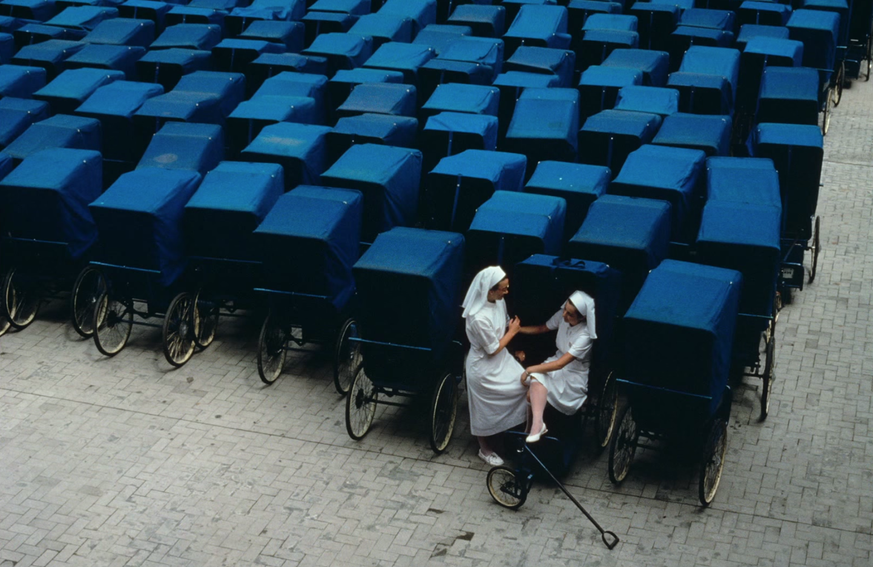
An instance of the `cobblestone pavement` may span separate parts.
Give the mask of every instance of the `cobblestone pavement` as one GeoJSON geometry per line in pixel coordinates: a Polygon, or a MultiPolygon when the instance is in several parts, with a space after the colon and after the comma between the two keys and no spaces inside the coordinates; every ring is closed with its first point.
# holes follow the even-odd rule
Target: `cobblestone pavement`
{"type": "Polygon", "coordinates": [[[64,305],[50,306],[29,329],[0,338],[0,567],[144,565],[545,565],[722,566],[747,565],[870,566],[873,562],[873,438],[870,428],[873,394],[873,329],[869,326],[873,267],[873,199],[870,181],[873,162],[873,83],[857,83],[846,90],[827,137],[820,212],[824,224],[819,276],[781,313],[778,329],[777,372],[770,418],[758,423],[760,380],[747,380],[735,398],[724,478],[713,505],[705,510],[696,503],[696,473],[643,454],[623,486],[614,487],[607,478],[607,454],[581,453],[567,485],[603,526],[616,532],[623,541],[609,552],[591,525],[556,487],[538,483],[519,512],[502,509],[490,499],[485,482],[487,467],[476,458],[462,397],[460,426],[447,453],[434,457],[427,443],[426,425],[412,410],[380,409],[372,432],[359,443],[348,439],[343,422],[344,403],[332,387],[329,361],[316,350],[293,356],[279,382],[267,388],[259,381],[254,357],[258,322],[223,322],[216,343],[179,370],[172,370],[162,358],[157,330],[135,328],[129,346],[112,360],[100,356],[91,341],[82,341],[65,321],[64,305]]]}

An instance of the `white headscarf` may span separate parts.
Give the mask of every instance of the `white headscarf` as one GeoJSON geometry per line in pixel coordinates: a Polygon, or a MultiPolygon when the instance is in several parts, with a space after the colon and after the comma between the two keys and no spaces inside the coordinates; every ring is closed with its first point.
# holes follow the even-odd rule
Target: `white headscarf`
{"type": "Polygon", "coordinates": [[[507,276],[504,271],[498,266],[491,266],[480,271],[475,277],[469,288],[462,305],[464,309],[462,317],[467,318],[473,316],[487,304],[487,297],[489,290],[507,276]]]}
{"type": "Polygon", "coordinates": [[[576,308],[580,316],[586,317],[587,323],[587,329],[591,339],[596,339],[595,312],[595,306],[593,298],[581,291],[576,291],[570,296],[569,300],[576,308]]]}

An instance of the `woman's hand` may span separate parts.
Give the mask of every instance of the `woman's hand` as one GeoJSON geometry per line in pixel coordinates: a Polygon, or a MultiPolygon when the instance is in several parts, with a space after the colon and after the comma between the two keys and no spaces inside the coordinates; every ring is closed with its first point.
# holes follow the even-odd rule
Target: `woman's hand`
{"type": "Polygon", "coordinates": [[[516,316],[511,319],[509,323],[508,329],[508,333],[514,336],[518,333],[521,328],[521,323],[520,319],[516,316]]]}
{"type": "Polygon", "coordinates": [[[526,369],[521,375],[521,383],[524,387],[528,385],[528,381],[530,374],[526,369]]]}

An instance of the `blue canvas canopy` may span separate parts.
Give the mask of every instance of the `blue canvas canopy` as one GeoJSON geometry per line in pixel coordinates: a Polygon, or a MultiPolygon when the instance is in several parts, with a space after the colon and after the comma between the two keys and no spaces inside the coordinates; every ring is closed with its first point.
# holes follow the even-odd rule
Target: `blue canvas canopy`
{"type": "Polygon", "coordinates": [[[742,275],[732,270],[668,260],[652,272],[623,320],[623,377],[635,383],[708,397],[708,414],[713,415],[719,406],[728,382],[742,275]]]}
{"type": "Polygon", "coordinates": [[[785,217],[785,231],[787,236],[807,240],[812,236],[812,218],[815,214],[820,186],[823,157],[823,139],[820,129],[814,125],[802,125],[769,123],[759,125],[750,136],[750,153],[754,156],[772,159],[779,174],[779,185],[783,198],[785,217]]]}
{"type": "Polygon", "coordinates": [[[246,28],[249,22],[260,20],[279,21],[298,21],[305,16],[306,8],[306,0],[255,0],[248,6],[240,6],[233,8],[225,19],[225,24],[230,36],[246,28]]]}
{"type": "Polygon", "coordinates": [[[406,42],[412,42],[413,22],[411,18],[393,14],[374,13],[361,16],[350,29],[347,33],[373,38],[374,48],[391,41],[406,42]]]}
{"type": "Polygon", "coordinates": [[[264,53],[252,62],[247,71],[247,79],[252,84],[252,88],[257,88],[267,79],[282,72],[296,72],[308,74],[326,75],[328,71],[328,63],[326,58],[312,55],[307,56],[295,53],[264,53]]]}
{"type": "Polygon", "coordinates": [[[343,103],[356,85],[367,83],[402,83],[404,78],[402,72],[360,68],[348,70],[339,70],[329,81],[327,87],[327,99],[329,107],[332,112],[343,103]]]}
{"type": "Polygon", "coordinates": [[[44,120],[50,116],[50,108],[46,102],[10,97],[0,98],[0,151],[7,146],[29,127],[33,123],[44,120]]]}
{"type": "Polygon", "coordinates": [[[613,30],[635,32],[638,28],[638,20],[635,16],[616,14],[602,13],[604,14],[593,14],[588,17],[582,26],[582,30],[613,30]]]}
{"type": "Polygon", "coordinates": [[[207,124],[168,122],[154,135],[136,167],[137,169],[148,168],[182,169],[198,172],[202,175],[214,168],[224,157],[224,133],[218,125],[207,124]]]}
{"type": "Polygon", "coordinates": [[[186,246],[189,255],[217,258],[229,258],[253,261],[259,256],[252,240],[252,234],[284,192],[284,178],[282,168],[277,164],[234,162],[224,161],[206,175],[197,191],[185,206],[183,225],[186,246]]]}
{"type": "Polygon", "coordinates": [[[89,206],[98,228],[99,240],[97,259],[111,264],[160,272],[156,282],[168,288],[182,273],[186,264],[182,225],[184,207],[199,185],[201,177],[196,171],[178,170],[159,168],[142,168],[122,175],[117,181],[89,206]]]}
{"type": "Polygon", "coordinates": [[[102,160],[99,153],[91,150],[55,148],[41,151],[30,155],[0,182],[0,209],[3,215],[2,224],[3,230],[15,238],[64,243],[72,259],[81,257],[97,240],[97,230],[88,208],[89,203],[98,197],[102,190],[102,160]]]}
{"type": "Polygon", "coordinates": [[[538,162],[544,159],[575,162],[577,155],[577,137],[579,129],[579,93],[574,89],[551,88],[553,89],[526,89],[518,99],[505,138],[505,146],[507,150],[525,154],[528,159],[528,168],[532,172],[538,162]]]}
{"type": "Polygon", "coordinates": [[[455,112],[475,114],[484,114],[498,116],[500,91],[495,87],[454,83],[440,84],[421,108],[421,117],[426,118],[442,112],[455,112]]]}
{"type": "Polygon", "coordinates": [[[430,384],[429,377],[420,365],[417,372],[409,372],[416,366],[410,357],[420,364],[424,361],[430,362],[425,368],[437,364],[440,369],[445,368],[441,360],[456,330],[460,309],[465,240],[462,234],[398,227],[380,235],[353,268],[359,302],[356,317],[365,340],[429,349],[429,354],[395,347],[390,356],[376,345],[364,344],[365,362],[368,376],[378,384],[402,386],[413,390],[430,384]],[[398,358],[406,363],[397,364],[398,358]]]}
{"type": "Polygon", "coordinates": [[[317,11],[338,12],[359,15],[369,14],[370,10],[370,0],[317,0],[309,5],[309,9],[317,11]]]}
{"type": "Polygon", "coordinates": [[[745,67],[754,54],[764,61],[760,69],[767,65],[772,65],[792,67],[802,67],[803,49],[803,44],[795,40],[766,37],[756,37],[749,40],[742,55],[742,66],[745,67]]]}
{"type": "Polygon", "coordinates": [[[728,10],[697,8],[692,8],[684,10],[680,15],[679,25],[714,29],[732,32],[736,29],[736,15],[734,11],[728,10]]]}
{"type": "Polygon", "coordinates": [[[818,10],[800,9],[793,12],[786,26],[789,30],[789,39],[800,40],[804,45],[803,66],[830,71],[834,70],[837,53],[838,38],[840,31],[840,17],[838,13],[818,10]]]}
{"type": "Polygon", "coordinates": [[[371,37],[347,33],[326,33],[317,36],[310,46],[301,52],[305,55],[311,55],[325,57],[328,61],[328,76],[332,76],[339,70],[347,70],[359,67],[373,55],[374,45],[371,37]]]}
{"type": "Polygon", "coordinates": [[[469,26],[436,24],[429,24],[426,28],[415,34],[412,43],[422,45],[430,46],[438,55],[444,51],[460,38],[464,36],[472,36],[472,31],[469,26]]]}
{"type": "Polygon", "coordinates": [[[100,69],[75,69],[65,71],[45,86],[33,94],[34,99],[42,100],[49,103],[55,113],[62,114],[72,113],[77,107],[95,91],[102,86],[125,78],[123,73],[116,71],[108,71],[100,69]]]}
{"type": "Polygon", "coordinates": [[[657,114],[663,117],[679,112],[680,95],[675,89],[662,87],[642,86],[631,85],[622,88],[618,91],[614,110],[630,111],[657,114]]]}
{"type": "Polygon", "coordinates": [[[87,46],[84,42],[61,40],[53,39],[36,44],[24,46],[18,51],[12,61],[16,65],[43,67],[47,72],[46,78],[50,81],[66,69],[65,62],[73,55],[87,46]]]}
{"type": "MultiPolygon", "coordinates": [[[[787,28],[767,25],[745,24],[741,27],[735,42],[735,47],[740,50],[743,51],[751,39],[758,37],[764,37],[774,39],[789,39],[789,33],[787,28]]],[[[773,3],[776,7],[782,5],[773,3]]]]}
{"type": "Polygon", "coordinates": [[[524,192],[563,198],[567,204],[564,241],[568,241],[578,230],[584,220],[591,203],[605,194],[612,176],[609,167],[553,161],[540,161],[525,187],[524,192]]]}
{"type": "Polygon", "coordinates": [[[99,121],[93,119],[69,115],[59,114],[33,124],[2,151],[17,160],[21,160],[38,151],[50,148],[66,148],[101,151],[102,143],[101,131],[99,121]]]}
{"type": "Polygon", "coordinates": [[[566,7],[550,5],[533,5],[527,4],[521,6],[503,38],[507,45],[507,52],[511,53],[521,45],[565,49],[569,47],[570,39],[568,32],[568,13],[566,7]]]}
{"type": "Polygon", "coordinates": [[[703,83],[705,88],[717,88],[723,92],[727,90],[727,96],[732,105],[736,95],[736,88],[739,80],[740,52],[735,49],[694,45],[690,47],[683,57],[679,70],[680,74],[712,75],[723,78],[730,88],[726,89],[721,82],[708,82],[701,78],[693,78],[689,81],[683,82],[676,79],[677,74],[671,75],[670,85],[682,85],[703,83]]]}
{"type": "Polygon", "coordinates": [[[740,25],[751,24],[762,25],[772,27],[778,27],[785,26],[791,16],[792,10],[792,6],[774,2],[756,1],[744,0],[737,9],[737,18],[740,25]]]}
{"type": "Polygon", "coordinates": [[[241,160],[276,163],[283,165],[286,191],[298,185],[321,185],[320,178],[326,166],[326,134],[332,130],[325,126],[282,122],[265,126],[252,143],[241,152],[241,160]]]}
{"type": "Polygon", "coordinates": [[[240,103],[227,119],[227,128],[229,136],[230,147],[233,154],[240,152],[254,140],[265,126],[281,122],[289,122],[303,124],[315,124],[319,122],[316,118],[317,106],[315,100],[309,97],[268,95],[254,98],[240,103]]]}
{"type": "Polygon", "coordinates": [[[132,46],[148,48],[155,38],[155,22],[144,19],[117,18],[101,21],[83,40],[89,43],[132,46]]]}
{"type": "Polygon", "coordinates": [[[5,64],[0,66],[0,97],[31,98],[32,94],[46,85],[46,70],[40,67],[24,66],[5,64]]]}
{"type": "Polygon", "coordinates": [[[353,116],[340,118],[332,130],[327,136],[328,158],[331,163],[348,150],[352,145],[366,143],[412,148],[416,147],[416,138],[418,131],[418,121],[414,118],[392,115],[367,113],[353,116]]]}
{"type": "Polygon", "coordinates": [[[398,15],[411,18],[414,22],[413,35],[417,35],[421,30],[430,25],[436,23],[437,0],[386,0],[379,10],[379,14],[387,14],[398,15]]]}
{"type": "Polygon", "coordinates": [[[434,116],[429,117],[421,134],[420,147],[424,154],[426,171],[442,158],[472,149],[481,150],[497,150],[498,120],[495,116],[454,112],[442,112],[434,116]]]}
{"type": "MultiPolygon", "coordinates": [[[[669,3],[653,2],[635,2],[626,13],[636,16],[639,20],[640,45],[643,49],[654,50],[662,50],[666,48],[669,36],[677,24],[681,10],[678,0],[674,0],[669,3]]],[[[694,4],[685,7],[690,8],[694,4]]]]}
{"type": "Polygon", "coordinates": [[[161,34],[165,28],[165,18],[166,14],[172,7],[172,5],[161,1],[151,0],[127,0],[117,7],[120,18],[138,19],[149,20],[155,22],[155,34],[161,34]]]}
{"type": "Polygon", "coordinates": [[[578,54],[577,69],[586,69],[593,65],[600,65],[614,50],[635,48],[639,47],[639,36],[637,32],[633,31],[606,29],[592,29],[583,31],[578,41],[574,42],[575,49],[578,54]]]}
{"type": "Polygon", "coordinates": [[[390,42],[384,44],[377,49],[364,65],[365,68],[402,72],[404,76],[404,83],[417,85],[418,69],[437,55],[434,49],[427,45],[403,43],[399,42],[390,42]]]}
{"type": "Polygon", "coordinates": [[[573,36],[584,26],[587,20],[591,15],[600,14],[621,14],[624,9],[624,2],[606,2],[599,0],[571,0],[567,5],[568,11],[568,30],[573,36]]]}
{"type": "Polygon", "coordinates": [[[243,31],[237,35],[237,39],[255,39],[267,41],[278,44],[284,47],[284,51],[295,53],[300,52],[304,47],[304,25],[300,22],[294,22],[270,20],[256,20],[247,25],[243,31]]]}
{"type": "Polygon", "coordinates": [[[777,208],[782,218],[780,224],[780,235],[784,227],[784,209],[780,190],[778,173],[775,168],[772,160],[764,158],[715,157],[707,159],[707,202],[725,202],[777,208]]]}
{"type": "Polygon", "coordinates": [[[683,112],[695,114],[724,115],[732,115],[734,110],[734,92],[729,82],[723,77],[718,75],[681,72],[672,73],[668,81],[668,87],[675,90],[679,95],[679,109],[683,112]]]}
{"type": "Polygon", "coordinates": [[[640,49],[621,49],[613,51],[601,64],[606,67],[616,67],[637,69],[643,73],[643,85],[650,86],[663,87],[666,83],[669,65],[669,54],[664,51],[652,51],[640,49]]]}
{"type": "Polygon", "coordinates": [[[599,65],[592,65],[582,72],[577,88],[580,93],[580,114],[582,119],[602,111],[614,108],[616,98],[620,88],[632,85],[642,85],[643,77],[642,71],[628,68],[614,67],[606,67],[599,65]]]}
{"type": "Polygon", "coordinates": [[[418,150],[372,144],[359,144],[353,146],[334,163],[322,176],[322,184],[361,190],[364,195],[364,221],[361,240],[371,243],[376,235],[396,226],[409,226],[414,224],[418,207],[422,160],[422,154],[418,150]]]}
{"type": "MultiPolygon", "coordinates": [[[[355,290],[352,268],[359,255],[363,197],[356,191],[303,185],[280,197],[253,234],[257,247],[260,251],[267,283],[273,289],[301,294],[323,296],[337,312],[344,310],[355,290]]],[[[325,314],[319,312],[318,317],[324,318],[325,314]]]]}
{"type": "Polygon", "coordinates": [[[850,23],[853,18],[863,19],[863,8],[859,6],[850,5],[847,0],[802,0],[801,4],[803,9],[808,10],[828,12],[837,14],[839,17],[839,33],[837,37],[837,46],[845,46],[848,44],[850,23]],[[858,15],[854,13],[857,9],[858,15]]]}
{"type": "Polygon", "coordinates": [[[73,41],[82,34],[76,34],[63,28],[36,23],[25,23],[17,27],[13,32],[13,53],[9,55],[14,55],[14,50],[24,46],[39,43],[53,39],[58,40],[68,40],[73,41]]]}
{"type": "Polygon", "coordinates": [[[157,49],[178,48],[196,50],[210,50],[221,42],[221,27],[214,25],[191,23],[173,25],[166,28],[162,34],[151,44],[150,49],[153,50],[157,49]]]}
{"type": "Polygon", "coordinates": [[[603,262],[622,272],[622,310],[626,309],[636,295],[649,272],[667,257],[671,228],[670,224],[671,208],[668,202],[651,199],[627,197],[607,194],[597,199],[590,205],[588,213],[579,230],[566,246],[565,256],[603,262]]]}
{"type": "Polygon", "coordinates": [[[1,152],[0,153],[0,181],[13,169],[15,165],[13,159],[9,156],[1,152]]]}
{"type": "Polygon", "coordinates": [[[600,112],[589,117],[585,122],[578,134],[579,152],[580,163],[608,167],[614,175],[620,171],[629,154],[644,144],[650,143],[661,125],[662,117],[656,114],[611,109],[600,112]]]}
{"type": "Polygon", "coordinates": [[[653,145],[648,144],[631,153],[618,175],[611,185],[609,191],[614,194],[665,200],[671,204],[673,231],[672,240],[685,239],[686,219],[697,209],[696,200],[702,193],[703,176],[706,156],[704,151],[653,145]]]}
{"type": "Polygon", "coordinates": [[[521,191],[523,187],[526,163],[525,155],[511,153],[470,149],[444,158],[428,173],[426,181],[428,219],[429,225],[439,229],[457,230],[463,232],[468,229],[477,209],[497,191],[521,191]]]}
{"type": "Polygon", "coordinates": [[[677,113],[665,118],[657,134],[651,144],[701,150],[708,156],[727,156],[730,151],[730,145],[732,122],[728,116],[717,116],[677,113]]]}
{"type": "Polygon", "coordinates": [[[163,89],[160,85],[126,81],[116,81],[96,89],[76,110],[76,114],[99,120],[102,128],[103,146],[103,156],[107,159],[133,161],[138,157],[136,144],[134,142],[133,115],[145,101],[163,93],[163,89]]]}
{"type": "Polygon", "coordinates": [[[461,4],[454,7],[446,22],[446,24],[468,26],[472,29],[475,36],[482,37],[501,37],[505,31],[506,15],[506,8],[499,6],[472,4],[461,4]]]}
{"type": "Polygon", "coordinates": [[[226,73],[206,71],[196,71],[187,76],[182,77],[172,91],[147,100],[135,114],[134,120],[143,132],[156,131],[155,127],[172,120],[188,122],[196,122],[223,125],[228,115],[245,97],[245,77],[237,73],[226,73]]]}
{"type": "Polygon", "coordinates": [[[88,44],[87,46],[66,60],[65,67],[69,69],[92,68],[122,72],[126,78],[133,80],[136,75],[136,64],[146,53],[145,48],[135,46],[88,44]]]}
{"type": "Polygon", "coordinates": [[[373,113],[415,117],[416,111],[417,92],[414,86],[405,84],[383,83],[368,83],[356,86],[343,103],[336,110],[336,116],[341,117],[365,113],[373,113]]]}
{"type": "Polygon", "coordinates": [[[492,38],[460,37],[440,52],[437,57],[426,62],[419,68],[419,82],[427,95],[439,84],[454,82],[484,85],[490,85],[502,69],[504,46],[502,40],[492,38]]]}
{"type": "Polygon", "coordinates": [[[573,72],[576,60],[576,55],[572,50],[556,49],[524,45],[517,48],[507,60],[503,68],[508,72],[513,71],[554,74],[559,80],[556,85],[563,88],[572,86],[573,72]]]}
{"type": "Polygon", "coordinates": [[[729,48],[733,47],[735,39],[734,32],[707,27],[700,27],[688,25],[679,25],[670,35],[668,39],[668,50],[671,56],[671,68],[677,68],[685,53],[690,47],[729,48]]]}
{"type": "Polygon", "coordinates": [[[45,21],[51,18],[56,12],[55,3],[49,0],[3,0],[2,5],[3,9],[2,14],[29,20],[45,21]]]}
{"type": "Polygon", "coordinates": [[[281,96],[308,97],[312,99],[315,105],[312,123],[321,124],[325,123],[326,113],[325,104],[328,88],[328,80],[326,75],[284,71],[266,79],[259,87],[252,97],[252,101],[264,97],[281,96]]]}
{"type": "Polygon", "coordinates": [[[284,45],[277,43],[269,42],[264,40],[244,39],[225,39],[211,49],[216,70],[227,72],[233,72],[244,73],[248,65],[264,53],[284,53],[284,45]]]}
{"type": "Polygon", "coordinates": [[[98,24],[107,19],[115,18],[119,15],[117,9],[109,7],[97,6],[72,6],[63,9],[61,12],[49,20],[45,22],[47,25],[82,31],[79,38],[83,37],[88,32],[96,28],[98,24]]]}
{"type": "Polygon", "coordinates": [[[168,27],[180,24],[189,23],[196,23],[212,25],[223,27],[224,22],[227,12],[208,8],[199,8],[180,5],[175,5],[166,15],[165,20],[168,27]]]}
{"type": "Polygon", "coordinates": [[[473,274],[490,265],[502,265],[506,270],[535,253],[555,255],[560,253],[563,242],[564,225],[566,214],[566,202],[561,198],[544,195],[507,191],[498,191],[479,207],[466,234],[468,243],[467,258],[468,274],[473,274]]]}
{"type": "Polygon", "coordinates": [[[147,51],[135,64],[138,80],[145,82],[157,83],[163,86],[165,92],[174,88],[182,76],[201,70],[211,68],[211,52],[207,51],[176,48],[147,51]]]}
{"type": "Polygon", "coordinates": [[[806,67],[791,68],[783,67],[767,67],[761,77],[761,83],[756,116],[756,123],[772,122],[817,125],[818,121],[819,106],[819,76],[817,70],[806,67]]]}

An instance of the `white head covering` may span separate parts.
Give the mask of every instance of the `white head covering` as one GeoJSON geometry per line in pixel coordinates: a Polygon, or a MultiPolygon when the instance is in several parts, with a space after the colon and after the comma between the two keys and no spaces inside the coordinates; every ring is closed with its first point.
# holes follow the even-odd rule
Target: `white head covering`
{"type": "Polygon", "coordinates": [[[464,309],[462,317],[467,318],[473,316],[487,304],[487,297],[489,290],[506,277],[505,272],[498,266],[491,266],[480,271],[475,277],[469,288],[462,305],[464,309]]]}
{"type": "Polygon", "coordinates": [[[591,339],[596,339],[595,322],[595,306],[593,298],[581,291],[576,290],[570,297],[569,300],[576,308],[580,315],[586,317],[587,323],[587,329],[591,339]]]}

